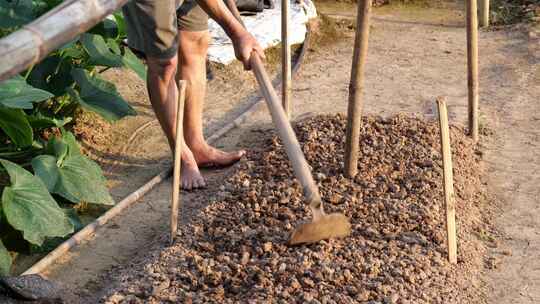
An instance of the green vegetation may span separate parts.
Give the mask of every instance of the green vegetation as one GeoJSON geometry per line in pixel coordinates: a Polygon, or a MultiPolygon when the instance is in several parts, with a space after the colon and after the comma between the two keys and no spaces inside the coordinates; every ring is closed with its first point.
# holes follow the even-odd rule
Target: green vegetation
{"type": "Polygon", "coordinates": [[[491,7],[491,12],[493,24],[498,25],[502,25],[513,24],[521,22],[527,22],[532,21],[535,16],[540,12],[540,0],[493,0],[491,7]]]}
{"type": "MultiPolygon", "coordinates": [[[[75,115],[81,108],[98,114],[108,121],[114,121],[137,112],[120,96],[114,85],[101,78],[97,70],[97,66],[112,67],[129,67],[142,78],[146,78],[146,67],[129,49],[122,46],[121,42],[125,37],[124,19],[120,13],[114,15],[51,54],[41,62],[13,78],[0,83],[0,275],[10,273],[13,252],[30,253],[52,247],[64,238],[81,227],[75,208],[81,204],[113,205],[114,201],[108,191],[103,173],[97,164],[82,154],[74,136],[69,130],[75,115]]],[[[0,0],[0,37],[5,36],[59,4],[61,0],[0,0]]]]}

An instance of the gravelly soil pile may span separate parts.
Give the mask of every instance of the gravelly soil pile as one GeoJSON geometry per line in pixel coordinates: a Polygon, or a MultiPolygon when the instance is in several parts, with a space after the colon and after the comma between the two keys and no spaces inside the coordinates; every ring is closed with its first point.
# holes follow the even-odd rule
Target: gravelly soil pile
{"type": "Polygon", "coordinates": [[[475,235],[485,227],[480,211],[484,201],[480,178],[481,170],[473,145],[460,128],[451,129],[459,235],[459,265],[449,265],[446,256],[442,174],[438,127],[436,123],[403,116],[389,118],[367,117],[363,121],[361,141],[360,174],[352,181],[341,175],[343,159],[346,121],[342,115],[312,117],[299,123],[295,127],[307,158],[313,169],[328,210],[343,212],[350,217],[353,225],[352,237],[341,240],[324,241],[310,246],[288,247],[285,242],[295,226],[309,217],[308,209],[303,203],[300,187],[292,177],[292,172],[280,143],[273,134],[263,134],[262,144],[234,172],[219,190],[214,201],[191,224],[184,227],[177,244],[152,255],[140,267],[122,273],[119,286],[113,288],[104,300],[108,303],[166,303],[170,302],[217,303],[437,303],[483,303],[478,274],[482,267],[484,247],[475,235]]]}

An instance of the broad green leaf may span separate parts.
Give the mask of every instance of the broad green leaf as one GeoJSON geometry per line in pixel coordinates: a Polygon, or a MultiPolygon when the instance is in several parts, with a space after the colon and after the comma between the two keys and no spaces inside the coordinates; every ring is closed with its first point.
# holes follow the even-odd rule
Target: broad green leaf
{"type": "Polygon", "coordinates": [[[33,108],[32,102],[42,101],[55,96],[47,91],[35,88],[28,84],[22,76],[18,75],[0,83],[0,104],[10,108],[29,109],[33,108]]]}
{"type": "Polygon", "coordinates": [[[39,156],[33,159],[32,165],[37,175],[44,181],[51,192],[57,194],[74,203],[85,202],[97,204],[113,205],[114,201],[110,195],[105,183],[105,180],[102,172],[98,165],[84,156],[80,155],[72,156],[67,156],[60,164],[54,156],[47,155],[45,156],[39,156]]]}
{"type": "Polygon", "coordinates": [[[33,129],[40,129],[52,127],[57,127],[59,128],[64,126],[68,123],[72,121],[73,117],[64,117],[63,119],[59,119],[52,117],[46,116],[41,113],[39,113],[32,115],[28,115],[27,118],[30,124],[33,129]]]}
{"type": "Polygon", "coordinates": [[[12,1],[0,0],[0,28],[11,28],[20,26],[31,22],[34,18],[32,7],[32,0],[26,0],[12,1]]]}
{"type": "Polygon", "coordinates": [[[31,127],[28,121],[25,113],[20,109],[14,109],[5,107],[0,105],[0,127],[9,137],[15,145],[22,148],[23,147],[31,146],[33,139],[33,132],[31,127]]]}
{"type": "Polygon", "coordinates": [[[59,166],[63,160],[68,154],[69,146],[66,142],[61,139],[56,137],[51,137],[47,143],[47,145],[45,151],[46,153],[55,157],[58,165],[59,166]]]}
{"type": "Polygon", "coordinates": [[[80,147],[75,137],[72,132],[67,131],[63,131],[62,136],[62,141],[68,145],[69,149],[68,153],[70,157],[71,156],[83,155],[80,150],[80,147]]]}
{"type": "Polygon", "coordinates": [[[5,247],[1,240],[0,241],[0,276],[5,275],[9,275],[11,267],[12,261],[12,259],[9,253],[5,247]]]}
{"type": "Polygon", "coordinates": [[[76,38],[76,39],[68,43],[59,49],[59,55],[64,58],[68,58],[69,57],[77,59],[79,59],[83,58],[86,54],[83,47],[76,42],[79,41],[79,38],[76,38]]]}
{"type": "Polygon", "coordinates": [[[40,155],[33,158],[31,163],[34,172],[43,182],[47,188],[49,192],[54,192],[55,186],[58,180],[59,176],[59,171],[57,165],[57,158],[51,155],[40,155]]]}
{"type": "Polygon", "coordinates": [[[91,76],[85,69],[75,69],[72,71],[72,75],[80,88],[80,93],[73,90],[68,90],[71,96],[85,108],[99,114],[108,121],[114,121],[129,115],[136,115],[135,111],[119,94],[113,84],[94,76],[91,76]]]}
{"type": "Polygon", "coordinates": [[[21,167],[13,163],[6,160],[0,160],[0,162],[7,171],[10,177],[11,185],[4,188],[1,201],[3,211],[8,223],[14,228],[22,232],[25,239],[31,243],[41,245],[46,237],[63,237],[73,232],[73,226],[68,218],[49,193],[40,178],[33,175],[21,167]]]}
{"type": "Polygon", "coordinates": [[[105,179],[101,169],[97,164],[84,156],[72,156],[65,158],[59,170],[59,179],[55,187],[54,192],[69,200],[74,203],[83,202],[108,205],[114,205],[114,200],[110,195],[105,183],[105,179]]]}
{"type": "Polygon", "coordinates": [[[116,38],[118,35],[118,28],[117,24],[115,20],[112,16],[108,16],[108,17],[88,31],[89,33],[98,35],[105,38],[116,38]]]}
{"type": "Polygon", "coordinates": [[[78,231],[84,228],[84,224],[82,222],[75,209],[71,208],[63,208],[64,213],[67,215],[74,227],[75,231],[78,231]]]}
{"type": "Polygon", "coordinates": [[[104,66],[109,67],[119,67],[123,66],[122,57],[110,51],[109,47],[105,41],[102,36],[93,34],[86,33],[81,36],[80,40],[85,49],[88,53],[90,57],[90,63],[92,64],[104,66]]]}
{"type": "Polygon", "coordinates": [[[118,30],[118,37],[116,38],[122,38],[126,36],[126,26],[124,17],[122,13],[120,12],[118,12],[113,14],[118,30]]]}
{"type": "Polygon", "coordinates": [[[121,55],[121,52],[119,44],[117,41],[111,38],[108,38],[106,41],[108,46],[112,51],[113,52],[118,55],[121,55]]]}
{"type": "Polygon", "coordinates": [[[71,67],[69,63],[65,62],[63,58],[59,56],[49,56],[33,68],[27,80],[29,84],[36,88],[44,90],[54,94],[56,96],[60,96],[66,93],[66,88],[72,85],[74,81],[70,73],[71,67]]]}
{"type": "Polygon", "coordinates": [[[125,49],[125,53],[123,57],[124,64],[131,69],[142,79],[146,81],[147,74],[147,70],[145,65],[144,64],[130,49],[126,47],[125,49]]]}

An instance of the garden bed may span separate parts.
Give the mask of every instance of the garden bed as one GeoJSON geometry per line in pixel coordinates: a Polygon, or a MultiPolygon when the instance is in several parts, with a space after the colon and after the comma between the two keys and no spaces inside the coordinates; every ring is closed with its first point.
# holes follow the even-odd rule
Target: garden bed
{"type": "Polygon", "coordinates": [[[381,303],[482,303],[483,293],[478,274],[483,267],[485,249],[482,236],[489,227],[486,223],[488,211],[482,181],[482,170],[478,152],[461,127],[451,127],[458,226],[458,265],[449,265],[446,255],[439,132],[437,123],[398,115],[387,119],[369,116],[364,119],[361,133],[360,174],[352,180],[344,178],[342,174],[346,119],[339,115],[310,117],[296,124],[295,128],[329,211],[342,211],[350,218],[353,226],[352,235],[346,239],[325,241],[309,246],[290,247],[285,244],[293,228],[310,216],[281,145],[273,132],[260,132],[259,143],[216,192],[211,203],[187,225],[181,227],[181,235],[174,246],[155,251],[142,262],[127,270],[115,275],[120,283],[109,290],[103,300],[107,303],[174,303],[191,301],[195,303],[271,302],[288,303],[381,303]]]}

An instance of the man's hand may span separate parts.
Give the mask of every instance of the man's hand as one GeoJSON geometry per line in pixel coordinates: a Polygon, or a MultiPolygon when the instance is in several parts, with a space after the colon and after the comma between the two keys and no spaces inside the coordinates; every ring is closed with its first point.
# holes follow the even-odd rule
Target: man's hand
{"type": "Polygon", "coordinates": [[[265,59],[264,51],[257,41],[250,33],[244,30],[238,35],[232,38],[236,58],[242,62],[246,71],[251,69],[250,59],[253,52],[259,56],[263,59],[265,59]]]}

